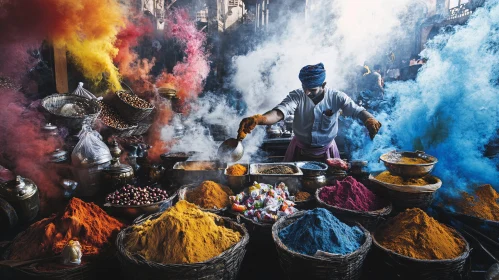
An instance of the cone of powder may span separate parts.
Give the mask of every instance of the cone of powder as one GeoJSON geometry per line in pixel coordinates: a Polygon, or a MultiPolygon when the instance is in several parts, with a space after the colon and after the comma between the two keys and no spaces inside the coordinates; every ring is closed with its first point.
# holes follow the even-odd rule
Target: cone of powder
{"type": "Polygon", "coordinates": [[[338,181],[332,186],[326,186],[322,188],[319,194],[319,198],[326,203],[340,208],[363,212],[374,211],[382,208],[381,203],[374,193],[365,187],[362,183],[358,182],[355,178],[348,176],[343,181],[338,181]]]}
{"type": "Polygon", "coordinates": [[[191,190],[187,190],[185,197],[187,201],[195,204],[205,209],[222,209],[227,207],[230,205],[229,196],[234,194],[228,187],[224,186],[212,181],[204,181],[197,187],[191,190]]]}
{"type": "Polygon", "coordinates": [[[383,247],[399,254],[413,258],[425,260],[434,260],[453,259],[462,255],[466,248],[466,242],[452,229],[430,217],[422,210],[417,208],[411,208],[399,214],[390,220],[376,231],[375,236],[377,242],[383,247]]]}

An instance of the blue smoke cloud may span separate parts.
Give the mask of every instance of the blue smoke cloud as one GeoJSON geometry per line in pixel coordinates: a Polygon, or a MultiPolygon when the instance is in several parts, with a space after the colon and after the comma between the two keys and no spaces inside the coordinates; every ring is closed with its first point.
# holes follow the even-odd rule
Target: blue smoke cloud
{"type": "Polygon", "coordinates": [[[393,97],[396,101],[390,112],[381,112],[376,117],[384,124],[379,134],[372,142],[366,135],[361,124],[353,123],[347,131],[346,137],[354,147],[353,158],[370,159],[372,171],[384,170],[384,165],[377,163],[380,155],[391,150],[421,150],[440,159],[432,173],[442,179],[444,186],[437,192],[441,195],[456,196],[474,184],[486,183],[491,184],[497,189],[499,174],[497,161],[484,157],[484,146],[496,137],[499,126],[499,5],[499,0],[487,1],[484,8],[477,9],[466,25],[454,27],[453,30],[437,36],[429,43],[421,55],[428,58],[428,62],[421,69],[415,81],[388,83],[386,90],[387,99],[393,97]]]}

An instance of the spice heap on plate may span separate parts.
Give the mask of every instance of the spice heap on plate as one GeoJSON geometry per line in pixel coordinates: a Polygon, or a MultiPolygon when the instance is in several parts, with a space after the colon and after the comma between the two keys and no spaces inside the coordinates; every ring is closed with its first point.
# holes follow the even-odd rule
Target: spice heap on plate
{"type": "Polygon", "coordinates": [[[452,229],[430,217],[422,210],[417,208],[411,208],[399,214],[390,220],[375,232],[375,238],[380,245],[399,254],[418,259],[431,260],[453,259],[459,256],[464,252],[466,244],[460,236],[452,229]]]}
{"type": "Polygon", "coordinates": [[[326,163],[332,168],[344,170],[348,170],[348,164],[344,161],[338,158],[330,158],[326,160],[326,163]]]}
{"type": "Polygon", "coordinates": [[[168,198],[167,191],[159,188],[155,188],[147,186],[142,188],[130,185],[126,185],[112,193],[108,194],[106,201],[113,205],[118,205],[135,206],[146,205],[163,201],[168,198]]]}
{"type": "Polygon", "coordinates": [[[191,190],[187,190],[185,198],[187,201],[195,204],[205,209],[222,209],[230,206],[229,196],[234,194],[230,188],[229,188],[212,181],[203,181],[199,186],[191,190]]]}
{"type": "Polygon", "coordinates": [[[233,211],[241,213],[246,217],[256,222],[274,223],[279,217],[291,214],[297,211],[293,202],[288,199],[290,195],[287,187],[284,183],[280,183],[276,188],[267,184],[255,182],[253,186],[249,187],[248,190],[240,193],[235,196],[231,196],[230,199],[233,211]]]}
{"type": "Polygon", "coordinates": [[[53,256],[61,253],[66,244],[71,240],[77,241],[81,244],[81,248],[83,255],[97,255],[103,252],[104,249],[112,244],[112,240],[118,232],[123,226],[123,224],[109,215],[95,204],[91,203],[87,203],[77,198],[73,198],[66,207],[64,212],[59,214],[54,214],[50,217],[37,222],[33,224],[25,231],[16,237],[13,242],[9,259],[14,260],[28,260],[53,256]]]}
{"type": "Polygon", "coordinates": [[[340,254],[344,255],[355,251],[361,246],[365,239],[364,233],[358,226],[350,226],[342,222],[327,210],[322,208],[317,208],[308,212],[293,223],[282,229],[279,233],[279,238],[289,249],[302,254],[313,256],[319,251],[336,254],[340,254]]]}
{"type": "Polygon", "coordinates": [[[311,194],[307,192],[300,191],[295,194],[295,201],[298,202],[304,201],[309,199],[311,195],[311,194]]]}
{"type": "Polygon", "coordinates": [[[149,220],[140,225],[133,226],[133,230],[126,241],[126,247],[128,251],[142,255],[146,260],[160,263],[171,264],[179,264],[203,262],[219,255],[237,243],[241,238],[241,234],[231,229],[217,225],[215,221],[220,218],[217,215],[205,212],[201,210],[195,205],[183,200],[181,200],[173,207],[165,211],[161,216],[154,220],[149,220]]]}
{"type": "Polygon", "coordinates": [[[365,187],[362,183],[358,182],[355,178],[349,176],[344,179],[336,182],[333,186],[326,186],[321,189],[319,193],[319,198],[324,202],[330,205],[345,209],[365,212],[378,210],[383,207],[382,202],[377,198],[375,194],[365,187]]]}
{"type": "Polygon", "coordinates": [[[473,216],[487,220],[495,221],[499,221],[499,205],[498,201],[499,197],[499,193],[490,185],[486,184],[478,187],[475,189],[474,194],[469,194],[465,192],[462,193],[462,198],[458,202],[458,207],[461,212],[467,215],[473,216]]]}
{"type": "Polygon", "coordinates": [[[232,176],[242,176],[246,174],[247,172],[247,168],[243,165],[239,164],[235,164],[227,168],[227,175],[232,176]]]}
{"type": "Polygon", "coordinates": [[[388,171],[383,171],[382,173],[378,174],[375,178],[380,181],[387,183],[398,185],[402,185],[423,186],[428,185],[436,182],[436,180],[432,180],[432,177],[428,176],[417,178],[405,178],[400,176],[394,175],[393,175],[388,171]]]}
{"type": "Polygon", "coordinates": [[[311,162],[307,162],[299,167],[302,169],[313,170],[323,170],[324,168],[325,167],[321,166],[318,164],[311,162]]]}

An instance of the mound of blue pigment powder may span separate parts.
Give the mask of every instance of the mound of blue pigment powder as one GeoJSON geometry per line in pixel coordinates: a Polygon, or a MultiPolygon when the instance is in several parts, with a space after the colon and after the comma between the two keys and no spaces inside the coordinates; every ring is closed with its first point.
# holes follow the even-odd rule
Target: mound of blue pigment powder
{"type": "Polygon", "coordinates": [[[295,222],[281,230],[279,234],[279,238],[289,249],[299,253],[313,256],[319,250],[331,253],[344,255],[352,252],[358,249],[363,243],[365,239],[364,232],[357,226],[352,227],[340,221],[332,214],[328,210],[321,208],[317,208],[309,211],[295,222]]]}
{"type": "Polygon", "coordinates": [[[299,168],[311,170],[320,170],[324,169],[323,167],[317,164],[311,163],[312,162],[308,162],[304,164],[299,168]]]}

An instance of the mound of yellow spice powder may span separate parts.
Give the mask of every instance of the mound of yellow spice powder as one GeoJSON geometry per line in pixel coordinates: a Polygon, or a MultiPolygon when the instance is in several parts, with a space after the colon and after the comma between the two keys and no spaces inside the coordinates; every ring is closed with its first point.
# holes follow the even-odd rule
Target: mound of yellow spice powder
{"type": "Polygon", "coordinates": [[[135,252],[140,254],[147,260],[159,263],[172,264],[179,264],[203,262],[219,255],[237,243],[241,238],[241,234],[231,229],[217,225],[215,221],[221,217],[210,213],[201,211],[198,207],[182,199],[173,207],[167,210],[158,219],[146,221],[141,225],[133,226],[133,230],[126,241],[126,247],[129,252],[135,252]]]}
{"type": "Polygon", "coordinates": [[[374,177],[378,180],[387,183],[398,185],[408,185],[423,186],[431,184],[436,182],[436,180],[431,180],[430,176],[426,178],[425,177],[421,178],[404,178],[400,176],[394,175],[392,175],[389,171],[385,171],[374,177]]]}
{"type": "Polygon", "coordinates": [[[449,259],[453,259],[461,255],[465,249],[465,243],[461,237],[452,229],[440,223],[433,218],[427,215],[423,210],[416,208],[412,208],[405,211],[392,218],[389,222],[377,230],[375,234],[375,238],[380,245],[399,254],[418,259],[430,260],[449,259]]]}
{"type": "Polygon", "coordinates": [[[462,193],[462,198],[458,202],[458,206],[463,213],[471,216],[475,216],[483,219],[495,221],[499,221],[499,193],[495,191],[491,185],[487,184],[488,185],[483,185],[476,188],[473,195],[465,192],[462,193]]]}

